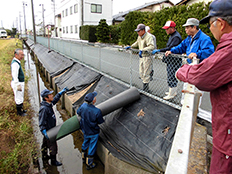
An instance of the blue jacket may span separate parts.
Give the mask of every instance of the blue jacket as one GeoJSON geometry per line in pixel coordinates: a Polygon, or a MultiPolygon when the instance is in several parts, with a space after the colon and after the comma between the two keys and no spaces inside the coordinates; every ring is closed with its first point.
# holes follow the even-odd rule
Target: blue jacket
{"type": "MultiPolygon", "coordinates": [[[[214,53],[214,46],[209,36],[208,36],[200,30],[198,32],[193,39],[191,38],[193,37],[189,36],[184,40],[177,46],[172,48],[170,51],[175,54],[181,54],[186,53],[188,57],[190,53],[195,53],[197,54],[197,58],[200,59],[200,62],[207,58],[213,53],[214,53]]],[[[191,59],[187,59],[188,63],[191,63],[192,61],[191,59]]]]}
{"type": "Polygon", "coordinates": [[[56,119],[54,111],[52,107],[58,102],[61,96],[58,92],[54,97],[53,101],[50,103],[49,103],[45,101],[43,101],[41,102],[41,106],[39,112],[39,126],[41,131],[45,129],[48,131],[50,129],[56,126],[56,119]]]}
{"type": "Polygon", "coordinates": [[[92,135],[99,134],[100,132],[100,127],[97,125],[104,122],[104,120],[102,116],[101,110],[97,108],[92,104],[83,103],[78,109],[77,112],[78,115],[81,116],[80,126],[84,134],[88,136],[88,135],[92,135]]]}

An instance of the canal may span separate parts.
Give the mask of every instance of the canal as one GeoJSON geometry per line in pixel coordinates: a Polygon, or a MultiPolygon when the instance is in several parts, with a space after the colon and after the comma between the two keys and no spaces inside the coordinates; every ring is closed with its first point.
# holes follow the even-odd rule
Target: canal
{"type": "MultiPolygon", "coordinates": [[[[25,71],[29,77],[28,86],[28,90],[31,106],[34,112],[32,119],[34,132],[34,136],[38,146],[38,166],[40,173],[46,174],[91,174],[104,174],[104,168],[103,164],[99,161],[98,157],[95,158],[97,165],[97,167],[91,170],[86,170],[86,165],[82,163],[81,154],[81,146],[83,141],[83,137],[81,131],[77,131],[57,141],[58,149],[57,160],[63,163],[63,165],[58,167],[50,165],[50,161],[42,161],[41,155],[40,153],[40,149],[42,142],[43,137],[39,129],[38,118],[38,113],[41,99],[39,95],[41,91],[46,88],[50,89],[49,84],[46,80],[44,76],[36,65],[34,59],[29,50],[25,47],[23,51],[25,55],[24,60],[25,58],[25,71]]],[[[57,121],[57,125],[62,123],[70,117],[65,110],[61,109],[61,104],[60,102],[53,108],[55,113],[57,121]]]]}

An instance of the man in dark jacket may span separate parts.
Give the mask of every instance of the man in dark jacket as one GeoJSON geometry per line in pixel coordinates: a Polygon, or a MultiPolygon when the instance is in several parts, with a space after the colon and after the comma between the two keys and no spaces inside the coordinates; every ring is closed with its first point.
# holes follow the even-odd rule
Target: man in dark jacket
{"type": "MultiPolygon", "coordinates": [[[[175,74],[177,70],[181,66],[182,62],[180,59],[175,59],[171,61],[167,57],[164,62],[167,64],[167,80],[169,88],[169,91],[165,93],[168,95],[164,97],[162,97],[166,100],[170,99],[175,97],[176,93],[177,85],[178,82],[176,78],[175,79],[175,74]]],[[[165,29],[167,34],[170,35],[169,39],[166,45],[166,48],[158,49],[153,50],[152,54],[154,54],[158,52],[165,52],[170,50],[171,48],[180,44],[182,40],[182,38],[178,31],[176,31],[175,27],[176,25],[174,21],[167,21],[165,25],[161,28],[165,29]]]]}
{"type": "Polygon", "coordinates": [[[211,158],[210,170],[210,174],[232,174],[232,102],[232,9],[232,0],[215,0],[210,4],[209,9],[209,14],[199,22],[202,23],[208,23],[210,30],[214,36],[219,42],[215,51],[213,54],[199,64],[195,65],[184,65],[178,70],[176,74],[177,78],[182,81],[187,82],[194,85],[201,90],[210,92],[210,96],[212,107],[212,120],[213,142],[213,146],[211,158]]]}
{"type": "Polygon", "coordinates": [[[63,93],[65,93],[68,89],[69,88],[65,88],[62,90],[53,97],[53,91],[48,91],[50,90],[46,89],[41,92],[41,96],[43,99],[42,103],[41,101],[41,106],[39,112],[39,124],[40,130],[44,136],[42,145],[41,150],[42,148],[42,159],[47,159],[51,158],[51,164],[57,166],[59,166],[63,164],[59,162],[56,160],[57,148],[57,144],[55,140],[55,142],[51,142],[47,134],[47,131],[52,128],[56,126],[56,119],[53,107],[59,100],[63,93]],[[47,150],[49,147],[50,157],[48,155],[47,150]]]}
{"type": "Polygon", "coordinates": [[[80,126],[82,131],[84,135],[84,141],[82,145],[82,155],[83,163],[86,163],[87,167],[87,170],[94,168],[97,164],[93,163],[95,153],[97,148],[97,143],[100,131],[100,127],[97,125],[104,122],[104,120],[102,116],[101,110],[95,107],[97,92],[91,92],[93,93],[88,93],[85,97],[85,103],[84,103],[78,108],[77,113],[81,117],[80,126]],[[87,149],[88,151],[88,156],[87,153],[87,149]]]}

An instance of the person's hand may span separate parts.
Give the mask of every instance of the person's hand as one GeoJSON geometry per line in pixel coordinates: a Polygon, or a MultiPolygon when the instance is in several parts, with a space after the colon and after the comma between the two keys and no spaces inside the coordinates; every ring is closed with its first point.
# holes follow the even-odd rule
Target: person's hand
{"type": "Polygon", "coordinates": [[[58,93],[61,95],[69,90],[66,86],[65,88],[64,88],[58,93]]]}
{"type": "Polygon", "coordinates": [[[190,59],[194,59],[192,58],[197,57],[197,54],[195,53],[190,53],[188,57],[190,59]]]}
{"type": "Polygon", "coordinates": [[[17,91],[22,91],[22,86],[21,85],[17,85],[17,91]]]}
{"type": "Polygon", "coordinates": [[[48,139],[50,138],[48,136],[45,128],[44,130],[42,130],[43,135],[48,139]]]}
{"type": "Polygon", "coordinates": [[[166,58],[170,53],[171,55],[171,51],[166,51],[165,54],[166,58]]]}
{"type": "Polygon", "coordinates": [[[128,46],[124,48],[127,50],[131,48],[131,47],[132,46],[128,46]]]}
{"type": "Polygon", "coordinates": [[[160,50],[158,49],[156,49],[152,51],[152,55],[153,55],[158,52],[160,52],[160,50]]]}
{"type": "Polygon", "coordinates": [[[139,57],[142,58],[142,52],[144,51],[140,50],[139,53],[139,57]]]}

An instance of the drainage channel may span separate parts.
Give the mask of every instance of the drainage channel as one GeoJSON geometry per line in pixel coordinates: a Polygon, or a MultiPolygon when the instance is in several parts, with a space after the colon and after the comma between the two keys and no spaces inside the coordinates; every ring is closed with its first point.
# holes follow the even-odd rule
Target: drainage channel
{"type": "MultiPolygon", "coordinates": [[[[25,58],[24,56],[25,64],[25,68],[26,72],[29,77],[28,86],[29,97],[32,108],[34,112],[32,119],[35,139],[36,139],[38,147],[38,167],[39,173],[48,174],[60,174],[58,173],[65,174],[88,174],[92,173],[97,174],[104,174],[104,167],[101,162],[97,158],[96,161],[98,164],[96,168],[90,170],[86,170],[86,165],[82,163],[81,152],[81,146],[83,141],[83,137],[80,131],[77,131],[67,136],[62,139],[57,141],[58,147],[57,161],[61,161],[63,165],[58,167],[50,165],[50,160],[46,161],[43,161],[40,154],[40,149],[42,142],[43,137],[39,129],[38,116],[39,108],[40,106],[39,101],[41,101],[39,94],[43,89],[48,88],[49,90],[49,83],[47,83],[43,74],[40,74],[39,69],[35,64],[32,57],[31,58],[30,50],[24,49],[25,58]],[[39,83],[39,88],[38,86],[39,83]]],[[[65,110],[61,110],[61,104],[60,102],[55,106],[53,107],[56,117],[57,121],[57,125],[62,123],[69,118],[69,117],[65,110]]]]}

